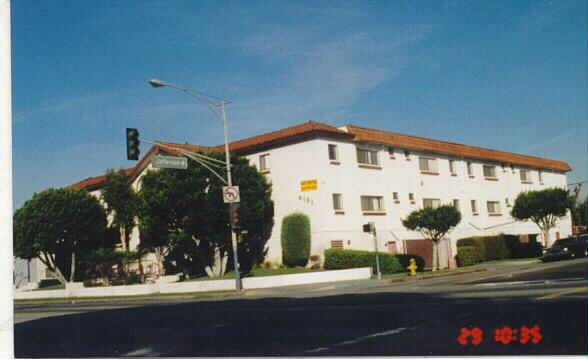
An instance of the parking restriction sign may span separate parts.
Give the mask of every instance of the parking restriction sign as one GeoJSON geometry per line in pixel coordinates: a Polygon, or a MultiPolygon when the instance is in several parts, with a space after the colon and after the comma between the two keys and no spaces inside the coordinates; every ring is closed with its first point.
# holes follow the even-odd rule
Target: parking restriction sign
{"type": "Polygon", "coordinates": [[[237,186],[224,186],[223,189],[223,199],[225,203],[236,203],[240,202],[239,187],[237,186]]]}

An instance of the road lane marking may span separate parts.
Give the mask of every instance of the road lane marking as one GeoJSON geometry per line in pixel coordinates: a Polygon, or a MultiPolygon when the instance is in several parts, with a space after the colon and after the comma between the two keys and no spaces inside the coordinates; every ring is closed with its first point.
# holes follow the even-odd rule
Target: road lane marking
{"type": "Polygon", "coordinates": [[[401,333],[409,328],[396,328],[398,329],[393,329],[368,335],[345,341],[332,345],[329,347],[321,347],[314,349],[305,351],[305,353],[315,353],[327,350],[331,348],[354,344],[370,339],[377,337],[384,336],[393,335],[401,333]]]}
{"type": "Polygon", "coordinates": [[[537,300],[542,300],[553,299],[564,296],[572,294],[582,293],[586,293],[587,289],[587,287],[583,287],[581,288],[577,288],[558,292],[547,295],[537,298],[537,300]]]}

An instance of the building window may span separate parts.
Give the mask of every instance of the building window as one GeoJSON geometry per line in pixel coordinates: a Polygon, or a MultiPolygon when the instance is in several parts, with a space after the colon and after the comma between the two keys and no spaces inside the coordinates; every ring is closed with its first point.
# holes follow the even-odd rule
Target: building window
{"type": "Polygon", "coordinates": [[[332,161],[339,161],[337,145],[333,144],[329,144],[328,147],[329,160],[332,161]]]}
{"type": "Polygon", "coordinates": [[[455,160],[449,160],[449,165],[450,173],[453,174],[451,175],[456,174],[455,164],[455,160]]]}
{"type": "Polygon", "coordinates": [[[393,198],[394,202],[398,203],[399,201],[398,192],[393,192],[393,198]]]}
{"type": "Polygon", "coordinates": [[[388,153],[390,158],[393,159],[395,158],[394,151],[394,147],[388,146],[387,149],[388,153]]]}
{"type": "Polygon", "coordinates": [[[413,193],[410,193],[408,194],[409,200],[410,201],[413,203],[414,203],[414,195],[413,193]]]}
{"type": "Polygon", "coordinates": [[[331,243],[331,248],[338,249],[343,249],[344,247],[343,240],[332,240],[331,243]]]}
{"type": "Polygon", "coordinates": [[[406,160],[410,160],[411,153],[409,152],[411,151],[405,150],[404,152],[405,158],[406,160]]]}
{"type": "Polygon", "coordinates": [[[542,171],[538,171],[538,179],[541,185],[542,183],[543,185],[543,175],[542,171]]]}
{"type": "Polygon", "coordinates": [[[473,166],[471,162],[467,162],[467,172],[470,177],[471,177],[475,176],[473,174],[473,166]]]}
{"type": "Polygon", "coordinates": [[[336,193],[334,193],[333,195],[332,193],[333,205],[334,210],[343,210],[342,199],[342,194],[336,193]]]}
{"type": "Polygon", "coordinates": [[[476,200],[471,200],[471,206],[472,214],[474,215],[478,215],[477,206],[476,200]]]}
{"type": "Polygon", "coordinates": [[[458,211],[460,208],[459,203],[459,199],[454,199],[453,201],[453,205],[458,211]]]}
{"type": "Polygon", "coordinates": [[[520,169],[520,180],[523,182],[529,182],[531,181],[530,174],[529,170],[525,169],[520,169]]]}
{"type": "Polygon", "coordinates": [[[500,214],[500,203],[497,201],[487,201],[487,208],[488,214],[493,215],[500,214]]]}
{"type": "Polygon", "coordinates": [[[379,196],[361,196],[361,206],[363,211],[384,211],[383,202],[383,197],[379,196]]]}
{"type": "Polygon", "coordinates": [[[492,165],[484,165],[483,167],[483,171],[484,177],[489,178],[496,178],[496,167],[492,165]]]}
{"type": "Polygon", "coordinates": [[[436,208],[440,206],[440,199],[423,199],[423,207],[426,208],[436,208]]]}
{"type": "Polygon", "coordinates": [[[423,157],[419,157],[419,167],[421,171],[421,172],[430,173],[438,173],[437,163],[436,159],[432,158],[423,157]]]}
{"type": "Polygon", "coordinates": [[[270,155],[268,154],[263,154],[265,155],[260,155],[259,159],[259,163],[260,171],[269,171],[270,169],[270,155]]]}
{"type": "Polygon", "coordinates": [[[359,164],[374,165],[378,165],[378,160],[377,151],[357,148],[357,159],[359,164]]]}
{"type": "Polygon", "coordinates": [[[510,207],[511,206],[510,203],[508,196],[506,199],[505,197],[505,203],[507,207],[510,207]]]}

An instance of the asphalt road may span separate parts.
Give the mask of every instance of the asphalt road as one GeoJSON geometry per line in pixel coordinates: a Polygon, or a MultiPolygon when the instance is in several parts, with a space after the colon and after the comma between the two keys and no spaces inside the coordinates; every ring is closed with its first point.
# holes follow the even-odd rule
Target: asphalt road
{"type": "Polygon", "coordinates": [[[15,308],[15,357],[167,357],[258,356],[421,355],[453,356],[460,355],[571,355],[586,354],[586,261],[575,260],[554,265],[532,264],[541,271],[501,274],[479,273],[443,281],[438,279],[391,284],[379,282],[361,282],[319,285],[254,293],[240,298],[199,300],[187,298],[166,299],[150,304],[128,301],[69,304],[18,304],[15,308]],[[518,330],[517,334],[496,339],[496,331],[507,328],[518,330]],[[523,338],[523,325],[528,329],[535,327],[534,333],[523,338]],[[475,329],[480,336],[469,334],[475,329]],[[471,343],[476,338],[480,344],[471,343]]]}

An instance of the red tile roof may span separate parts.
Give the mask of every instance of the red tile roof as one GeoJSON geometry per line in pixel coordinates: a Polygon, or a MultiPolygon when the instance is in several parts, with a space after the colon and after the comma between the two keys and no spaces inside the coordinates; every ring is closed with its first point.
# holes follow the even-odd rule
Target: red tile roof
{"type": "MultiPolygon", "coordinates": [[[[390,145],[408,149],[446,154],[460,157],[508,163],[561,171],[570,171],[571,167],[566,162],[494,150],[402,134],[360,127],[353,125],[346,126],[348,132],[320,122],[309,121],[309,122],[264,134],[232,142],[229,145],[230,151],[243,154],[257,150],[264,147],[276,146],[297,138],[303,139],[304,136],[315,134],[322,134],[345,137],[358,142],[369,142],[390,145]]],[[[157,153],[161,150],[171,155],[181,155],[176,151],[159,146],[153,146],[133,168],[127,169],[128,175],[132,177],[141,172],[147,165],[152,155],[157,153]]],[[[186,144],[179,144],[167,142],[160,143],[194,152],[213,151],[224,152],[224,144],[212,147],[186,144]]],[[[74,188],[96,189],[105,179],[105,175],[86,179],[70,186],[74,188]]]]}
{"type": "MultiPolygon", "coordinates": [[[[348,133],[333,126],[318,122],[310,121],[305,123],[256,136],[236,141],[229,143],[229,150],[240,153],[251,151],[261,146],[266,147],[276,145],[285,140],[290,140],[296,137],[311,134],[328,134],[336,136],[341,136],[349,138],[353,137],[348,133]]],[[[224,144],[214,147],[218,151],[224,151],[224,144]]]]}
{"type": "MultiPolygon", "coordinates": [[[[104,174],[103,176],[99,176],[95,177],[87,178],[77,183],[68,186],[68,188],[80,189],[84,188],[90,191],[99,188],[102,183],[106,180],[106,176],[104,174]]],[[[133,173],[134,168],[128,168],[130,169],[126,169],[127,175],[131,175],[132,171],[133,173]]]]}
{"type": "Polygon", "coordinates": [[[546,159],[542,158],[494,150],[448,142],[384,131],[360,127],[348,124],[347,128],[351,134],[355,136],[354,141],[370,142],[395,146],[402,148],[446,154],[460,157],[508,163],[544,169],[549,169],[567,172],[572,170],[568,163],[563,161],[546,159]]]}

